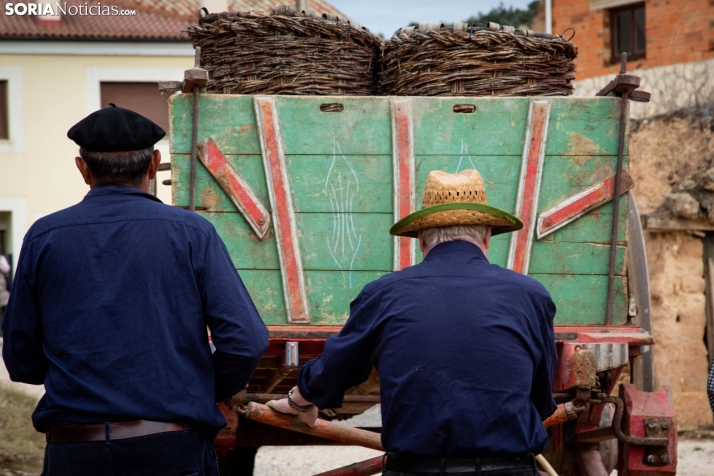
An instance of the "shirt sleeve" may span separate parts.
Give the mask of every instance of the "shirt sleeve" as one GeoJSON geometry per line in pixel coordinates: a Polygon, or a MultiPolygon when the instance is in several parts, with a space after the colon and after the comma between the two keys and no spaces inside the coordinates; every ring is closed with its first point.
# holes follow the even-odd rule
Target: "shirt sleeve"
{"type": "Polygon", "coordinates": [[[206,322],[211,332],[212,340],[216,350],[213,355],[213,361],[215,377],[215,395],[216,401],[226,400],[243,389],[250,379],[262,355],[268,348],[268,331],[242,281],[234,267],[226,247],[213,228],[208,239],[202,271],[199,282],[206,322]]]}
{"type": "Polygon", "coordinates": [[[43,384],[49,365],[43,349],[43,332],[39,308],[32,288],[33,276],[31,251],[27,246],[23,245],[14,283],[6,310],[2,320],[3,352],[3,357],[11,381],[33,384],[43,384]]]}
{"type": "Polygon", "coordinates": [[[542,316],[543,321],[541,334],[543,354],[536,367],[531,392],[530,399],[534,404],[542,420],[544,420],[553,414],[556,408],[556,404],[552,396],[552,384],[557,357],[557,353],[554,332],[553,322],[556,312],[556,307],[549,295],[547,295],[541,306],[542,316]]]}
{"type": "Polygon", "coordinates": [[[298,387],[303,398],[313,403],[319,408],[337,408],[342,406],[343,397],[346,390],[367,380],[371,372],[374,359],[373,353],[375,336],[377,331],[375,323],[379,314],[379,304],[377,299],[370,297],[364,291],[350,304],[350,316],[339,334],[326,340],[323,355],[310,361],[301,368],[298,383],[298,387]]]}

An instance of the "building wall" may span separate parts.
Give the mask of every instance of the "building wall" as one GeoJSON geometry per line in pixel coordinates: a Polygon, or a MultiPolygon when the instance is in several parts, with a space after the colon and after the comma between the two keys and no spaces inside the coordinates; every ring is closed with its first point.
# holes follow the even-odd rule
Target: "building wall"
{"type": "MultiPolygon", "coordinates": [[[[11,136],[9,141],[0,141],[0,211],[12,211],[14,227],[11,250],[17,258],[22,236],[36,219],[74,204],[81,200],[88,190],[74,164],[74,157],[78,155],[78,146],[66,137],[67,130],[74,124],[99,107],[99,81],[104,80],[132,81],[181,80],[183,70],[193,66],[192,56],[124,56],[72,55],[0,54],[0,80],[5,72],[11,76],[9,88],[11,136]]],[[[170,188],[159,184],[160,198],[170,202],[170,188]]],[[[168,145],[165,139],[159,147],[168,157],[168,145]]],[[[163,172],[161,179],[168,178],[169,172],[163,172]]]]}
{"type": "MultiPolygon", "coordinates": [[[[647,103],[630,102],[630,117],[637,119],[642,119],[669,112],[678,109],[690,107],[698,107],[714,101],[714,58],[706,60],[686,63],[680,63],[643,69],[636,69],[627,72],[641,77],[640,90],[651,92],[651,100],[647,103]]],[[[592,97],[615,77],[615,73],[579,80],[574,83],[576,96],[592,97]]]]}
{"type": "MultiPolygon", "coordinates": [[[[645,231],[645,238],[650,284],[654,339],[655,389],[667,384],[672,388],[679,429],[694,430],[713,423],[706,392],[709,362],[704,338],[706,327],[706,304],[704,270],[703,244],[701,237],[683,232],[645,231]]],[[[634,194],[641,214],[652,213],[663,204],[667,195],[676,190],[681,182],[692,174],[700,173],[708,168],[709,158],[714,157],[714,132],[709,121],[701,121],[695,117],[671,118],[661,117],[643,123],[630,135],[630,172],[635,183],[634,194]]]]}
{"type": "MultiPolygon", "coordinates": [[[[714,58],[714,2],[707,0],[645,0],[646,32],[646,58],[628,63],[628,70],[657,67],[678,63],[688,63],[714,58]]],[[[579,47],[579,55],[577,60],[576,79],[582,79],[605,75],[613,75],[619,71],[619,64],[611,64],[610,25],[609,10],[605,9],[590,10],[590,4],[596,0],[552,0],[553,34],[560,34],[568,28],[575,28],[576,34],[573,40],[579,47]]]]}

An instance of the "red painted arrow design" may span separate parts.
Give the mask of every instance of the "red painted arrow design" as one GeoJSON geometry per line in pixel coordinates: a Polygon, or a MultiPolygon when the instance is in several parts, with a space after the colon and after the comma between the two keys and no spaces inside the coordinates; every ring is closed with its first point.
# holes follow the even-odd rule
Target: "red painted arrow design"
{"type": "MultiPolygon", "coordinates": [[[[393,158],[394,182],[394,218],[395,222],[404,218],[415,210],[415,161],[413,131],[411,99],[391,99],[392,122],[393,158]]],[[[399,270],[415,264],[417,240],[407,237],[394,237],[394,270],[399,270]]]]}
{"type": "Polygon", "coordinates": [[[270,217],[266,208],[257,197],[252,189],[237,171],[230,164],[213,139],[208,138],[198,143],[198,157],[249,224],[259,239],[263,239],[266,235],[270,225],[270,217]]]}
{"type": "MultiPolygon", "coordinates": [[[[543,212],[539,215],[537,225],[537,236],[539,240],[595,209],[614,199],[615,174],[606,179],[572,196],[543,212]]],[[[618,195],[622,195],[634,187],[634,183],[627,171],[622,170],[621,187],[618,195]]]]}
{"type": "Polygon", "coordinates": [[[274,98],[255,96],[254,104],[263,160],[271,204],[278,254],[281,266],[281,273],[288,323],[310,323],[309,310],[302,262],[290,186],[274,98]]]}

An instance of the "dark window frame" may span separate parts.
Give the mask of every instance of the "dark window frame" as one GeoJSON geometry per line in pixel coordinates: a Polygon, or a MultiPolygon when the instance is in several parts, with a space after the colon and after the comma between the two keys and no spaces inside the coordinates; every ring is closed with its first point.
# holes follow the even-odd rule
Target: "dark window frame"
{"type": "Polygon", "coordinates": [[[641,9],[645,12],[645,19],[643,27],[645,36],[644,39],[643,51],[639,52],[627,52],[627,60],[638,60],[646,58],[647,43],[646,20],[646,10],[644,1],[617,8],[609,9],[610,23],[611,64],[619,63],[621,59],[621,55],[622,51],[616,51],[618,42],[618,32],[616,19],[617,15],[626,12],[630,12],[631,16],[630,22],[630,43],[636,49],[637,37],[637,25],[636,12],[641,9]]]}
{"type": "Polygon", "coordinates": [[[6,141],[10,140],[10,127],[9,123],[10,119],[9,102],[9,96],[8,92],[9,88],[9,80],[0,78],[0,95],[3,95],[0,98],[0,141],[6,141]]]}

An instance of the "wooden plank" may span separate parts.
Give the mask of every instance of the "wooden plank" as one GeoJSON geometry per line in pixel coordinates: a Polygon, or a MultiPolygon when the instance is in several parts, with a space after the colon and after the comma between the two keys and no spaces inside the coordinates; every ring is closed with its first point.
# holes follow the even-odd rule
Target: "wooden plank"
{"type": "Polygon", "coordinates": [[[300,244],[305,269],[322,270],[336,269],[348,273],[353,270],[391,271],[393,255],[392,238],[387,232],[393,223],[392,214],[368,214],[364,213],[344,214],[297,214],[298,229],[300,230],[300,244]]]}
{"type": "Polygon", "coordinates": [[[282,285],[282,281],[280,271],[276,270],[271,271],[259,270],[245,270],[239,269],[238,272],[242,279],[261,317],[266,324],[279,324],[286,325],[288,324],[282,285]]]}
{"type": "MultiPolygon", "coordinates": [[[[546,156],[544,164],[539,205],[539,212],[546,210],[589,187],[602,181],[614,174],[617,156],[567,156],[559,155],[557,156],[546,156]]],[[[625,156],[623,160],[623,170],[629,170],[629,157],[625,156]]]]}
{"type": "Polygon", "coordinates": [[[332,212],[339,209],[356,213],[392,213],[393,204],[392,191],[392,159],[390,155],[370,156],[353,156],[338,153],[330,155],[313,155],[287,156],[294,195],[293,202],[297,212],[332,212]]]}
{"type": "Polygon", "coordinates": [[[536,232],[538,240],[576,220],[586,214],[602,206],[621,194],[626,193],[634,187],[634,182],[626,170],[621,170],[620,190],[615,194],[616,173],[606,179],[591,186],[578,193],[567,198],[551,208],[540,213],[538,217],[536,232]]]}
{"type": "Polygon", "coordinates": [[[366,284],[377,279],[386,273],[366,271],[354,271],[346,275],[340,272],[320,271],[306,271],[306,275],[308,291],[308,298],[312,313],[311,324],[343,324],[349,316],[350,303],[359,293],[366,284]]]}
{"type": "MultiPolygon", "coordinates": [[[[204,165],[200,162],[197,166],[196,185],[196,209],[219,212],[238,212],[237,208],[206,169],[204,165]]],[[[225,157],[233,168],[239,172],[255,193],[257,199],[267,206],[270,203],[265,178],[265,174],[261,156],[257,155],[232,155],[225,157]]],[[[175,206],[188,207],[189,199],[190,154],[173,154],[172,159],[172,202],[175,206]]]]}
{"type": "MultiPolygon", "coordinates": [[[[354,270],[385,271],[392,271],[392,241],[388,231],[392,224],[391,214],[311,214],[297,213],[296,220],[304,269],[317,270],[340,270],[347,272],[354,270]]],[[[262,241],[257,238],[241,215],[237,213],[216,213],[199,211],[197,212],[212,222],[226,246],[237,269],[278,270],[279,266],[275,238],[272,232],[262,241]]]]}
{"type": "MultiPolygon", "coordinates": [[[[557,308],[555,322],[556,326],[604,325],[607,294],[607,285],[608,277],[600,275],[566,275],[544,274],[532,274],[531,276],[543,284],[550,293],[557,308]]],[[[625,323],[627,318],[626,277],[616,277],[613,304],[613,325],[621,325],[625,323]]]]}
{"type": "MultiPolygon", "coordinates": [[[[293,192],[293,202],[296,212],[309,213],[332,212],[336,198],[344,199],[348,193],[352,194],[351,207],[353,213],[392,213],[393,208],[391,156],[338,156],[323,155],[287,156],[287,160],[293,192]]],[[[416,160],[417,175],[416,193],[417,208],[421,207],[424,186],[428,173],[433,170],[444,170],[453,173],[469,168],[475,168],[481,172],[484,178],[489,204],[513,211],[520,156],[418,156],[416,160]]],[[[236,208],[201,163],[197,165],[196,203],[198,207],[213,211],[235,212],[236,208]]],[[[245,179],[263,203],[269,203],[261,157],[256,155],[227,155],[226,159],[245,179]]],[[[190,154],[175,154],[172,159],[172,181],[173,203],[178,206],[188,207],[188,191],[190,154]]]]}
{"type": "Polygon", "coordinates": [[[254,269],[261,270],[265,269],[278,270],[280,266],[277,251],[274,233],[271,229],[266,237],[262,241],[257,237],[243,217],[238,213],[219,213],[198,211],[199,214],[211,222],[226,246],[236,268],[241,269],[254,269]]]}
{"type": "MultiPolygon", "coordinates": [[[[416,171],[414,145],[413,114],[411,104],[411,98],[390,98],[392,120],[393,172],[393,219],[395,223],[405,218],[416,210],[416,171]]],[[[393,270],[400,270],[415,264],[417,247],[415,241],[409,237],[393,236],[393,270]]]]}
{"type": "Polygon", "coordinates": [[[530,103],[526,129],[526,134],[520,170],[514,215],[522,220],[523,228],[512,233],[507,264],[508,268],[520,273],[528,274],[530,258],[539,203],[544,157],[550,113],[550,103],[546,101],[534,101],[530,103]]]}
{"type": "Polygon", "coordinates": [[[700,231],[709,232],[714,231],[714,224],[709,222],[707,218],[701,218],[694,220],[685,219],[671,216],[660,216],[652,214],[642,216],[642,224],[644,229],[651,231],[700,231]]]}
{"type": "MultiPolygon", "coordinates": [[[[572,97],[570,98],[555,98],[551,100],[552,106],[546,155],[593,155],[617,155],[619,130],[617,126],[620,115],[621,99],[614,97],[582,98],[572,97]]],[[[627,141],[625,140],[624,154],[629,155],[627,141]]]]}
{"type": "MultiPolygon", "coordinates": [[[[591,243],[610,243],[612,220],[612,202],[610,202],[543,238],[540,242],[568,242],[591,243]]],[[[618,222],[618,242],[626,243],[627,239],[627,195],[620,196],[620,218],[618,222]]]]}
{"type": "MultiPolygon", "coordinates": [[[[336,271],[313,271],[307,270],[305,273],[312,324],[343,324],[349,316],[349,304],[367,283],[379,278],[384,273],[364,271],[352,271],[351,277],[343,278],[343,273],[336,271]]],[[[276,270],[238,270],[261,316],[266,324],[287,324],[280,272],[276,270]]]]}
{"type": "MultiPolygon", "coordinates": [[[[260,154],[260,146],[253,107],[252,96],[243,96],[212,94],[200,94],[199,99],[199,121],[198,138],[199,142],[211,136],[224,154],[236,154],[247,155],[260,154]]],[[[191,125],[192,103],[190,94],[175,94],[169,100],[169,115],[171,123],[171,150],[172,154],[190,153],[191,143],[191,125]]]]}
{"type": "Polygon", "coordinates": [[[266,176],[272,212],[273,231],[275,236],[283,282],[284,293],[289,322],[293,323],[310,321],[302,259],[300,251],[295,212],[292,201],[293,196],[290,184],[289,173],[284,153],[281,131],[274,96],[254,96],[254,105],[258,123],[262,157],[266,176]]]}
{"type": "MultiPolygon", "coordinates": [[[[466,149],[470,155],[519,155],[523,147],[525,124],[530,98],[413,98],[416,155],[460,154],[466,149]],[[474,104],[477,110],[472,114],[453,113],[454,104],[474,104]]],[[[286,154],[330,154],[337,140],[343,153],[357,155],[391,155],[389,99],[378,97],[351,98],[347,97],[293,97],[277,96],[276,101],[286,154]],[[345,109],[338,113],[320,112],[320,105],[327,102],[340,102],[345,109]]],[[[546,155],[617,155],[617,128],[612,128],[613,118],[619,117],[619,98],[601,97],[597,98],[549,98],[553,108],[550,124],[546,155]]],[[[225,155],[260,153],[251,96],[201,94],[199,102],[199,141],[212,136],[225,155]]],[[[172,129],[172,153],[190,153],[190,96],[179,94],[170,97],[170,113],[172,129]]]]}
{"type": "Polygon", "coordinates": [[[525,125],[530,98],[414,98],[413,100],[415,138],[416,138],[415,150],[417,155],[516,155],[520,156],[523,148],[525,125]],[[452,108],[458,104],[473,104],[477,109],[471,114],[455,113],[452,108]]]}
{"type": "MultiPolygon", "coordinates": [[[[609,244],[576,243],[560,242],[556,243],[534,241],[533,246],[529,274],[561,274],[566,275],[570,274],[583,275],[607,275],[609,260],[609,244]]],[[[626,273],[626,261],[625,257],[627,248],[623,246],[617,246],[615,274],[623,277],[626,273]]]]}
{"type": "Polygon", "coordinates": [[[281,126],[286,155],[303,155],[332,154],[336,144],[342,153],[352,155],[390,155],[392,151],[390,110],[389,99],[385,97],[310,97],[276,96],[276,104],[281,126]],[[339,102],[343,107],[342,112],[321,112],[320,105],[339,102]]]}

